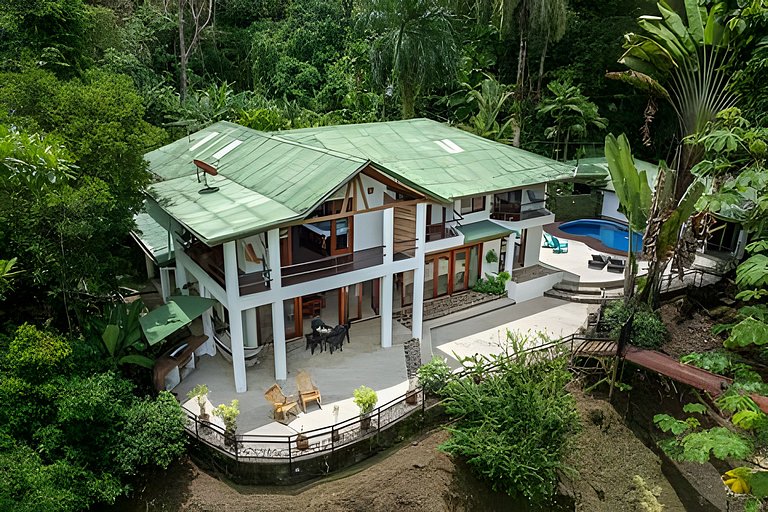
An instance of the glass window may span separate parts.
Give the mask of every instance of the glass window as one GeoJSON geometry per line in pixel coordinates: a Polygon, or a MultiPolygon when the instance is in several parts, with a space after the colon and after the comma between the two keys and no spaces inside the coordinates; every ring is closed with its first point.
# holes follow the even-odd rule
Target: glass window
{"type": "Polygon", "coordinates": [[[466,258],[466,250],[461,250],[454,252],[454,280],[453,287],[454,291],[459,291],[464,290],[465,286],[466,258]]]}
{"type": "Polygon", "coordinates": [[[479,245],[474,245],[469,250],[469,264],[467,269],[468,275],[468,285],[470,289],[477,283],[479,276],[479,245]]]}
{"type": "Polygon", "coordinates": [[[434,259],[430,259],[425,263],[424,276],[424,284],[423,299],[431,299],[434,295],[434,272],[435,268],[434,263],[434,259]]]}
{"type": "Polygon", "coordinates": [[[465,198],[461,199],[460,212],[462,214],[467,214],[471,213],[478,212],[485,210],[485,196],[475,196],[477,197],[465,198]]]}

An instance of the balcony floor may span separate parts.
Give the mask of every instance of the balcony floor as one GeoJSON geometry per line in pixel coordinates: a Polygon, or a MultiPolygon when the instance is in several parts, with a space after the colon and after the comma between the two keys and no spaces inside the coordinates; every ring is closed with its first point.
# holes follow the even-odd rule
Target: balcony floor
{"type": "Polygon", "coordinates": [[[328,426],[334,423],[333,406],[339,405],[338,422],[359,416],[358,408],[352,401],[352,391],[363,384],[377,391],[379,406],[404,394],[408,387],[403,343],[411,337],[410,330],[393,321],[393,348],[383,349],[380,345],[380,317],[352,324],[350,333],[351,343],[345,343],[343,351],[315,353],[305,350],[304,339],[287,343],[288,380],[280,384],[286,394],[297,394],[295,378],[300,368],[308,371],[322,394],[323,406],[321,410],[315,403],[308,404],[306,414],[301,412],[285,426],[272,419],[272,408],[262,394],[275,382],[272,345],[260,353],[260,363],[246,369],[248,392],[240,394],[235,392],[232,364],[219,355],[201,357],[195,370],[173,390],[190,411],[197,411],[195,400],[186,400],[186,393],[197,384],[206,384],[209,389],[209,400],[214,406],[239,399],[241,412],[238,422],[238,433],[282,434],[328,426]]]}

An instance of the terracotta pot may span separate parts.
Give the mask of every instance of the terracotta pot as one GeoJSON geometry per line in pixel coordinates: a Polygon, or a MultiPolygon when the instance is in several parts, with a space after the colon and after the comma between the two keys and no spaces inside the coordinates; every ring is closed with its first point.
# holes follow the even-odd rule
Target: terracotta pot
{"type": "Polygon", "coordinates": [[[371,418],[367,416],[361,416],[360,425],[361,423],[361,430],[365,431],[370,429],[371,427],[371,418]]]}
{"type": "Polygon", "coordinates": [[[309,441],[307,437],[301,434],[299,434],[296,439],[296,445],[297,449],[303,451],[309,449],[309,441]]]}
{"type": "Polygon", "coordinates": [[[408,391],[405,396],[405,400],[406,404],[410,405],[414,405],[418,403],[418,392],[415,390],[411,390],[413,391],[408,391]]]}

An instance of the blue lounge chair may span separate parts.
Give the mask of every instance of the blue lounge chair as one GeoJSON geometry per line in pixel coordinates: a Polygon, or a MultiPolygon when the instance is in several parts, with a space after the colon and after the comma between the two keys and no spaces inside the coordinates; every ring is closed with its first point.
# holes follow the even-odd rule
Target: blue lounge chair
{"type": "Polygon", "coordinates": [[[544,248],[553,248],[555,247],[552,235],[549,235],[551,234],[545,232],[543,236],[544,236],[544,244],[541,246],[544,248]]]}
{"type": "Polygon", "coordinates": [[[568,253],[568,241],[562,241],[555,237],[552,237],[554,247],[553,248],[553,253],[568,253]]]}

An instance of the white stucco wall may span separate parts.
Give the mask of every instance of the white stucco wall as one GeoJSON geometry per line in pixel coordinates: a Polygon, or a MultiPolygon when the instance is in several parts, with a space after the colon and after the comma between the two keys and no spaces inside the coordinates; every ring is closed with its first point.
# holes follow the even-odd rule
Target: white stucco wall
{"type": "Polygon", "coordinates": [[[616,219],[623,222],[627,222],[627,218],[623,214],[619,212],[619,201],[615,192],[604,190],[603,193],[603,200],[601,214],[604,217],[616,219]]]}
{"type": "Polygon", "coordinates": [[[383,246],[383,241],[382,237],[383,227],[384,211],[377,211],[359,214],[354,216],[354,232],[353,247],[354,251],[358,251],[369,248],[383,246]]]}
{"type": "Polygon", "coordinates": [[[527,228],[527,234],[524,261],[524,266],[529,266],[539,264],[539,257],[540,249],[542,244],[543,228],[542,226],[535,226],[533,227],[527,228]]]}
{"type": "Polygon", "coordinates": [[[486,273],[491,274],[497,274],[499,269],[499,262],[489,263],[486,260],[486,256],[490,250],[494,250],[498,258],[500,254],[501,239],[497,239],[482,243],[482,250],[481,259],[482,263],[481,272],[481,276],[484,277],[486,273]]]}

